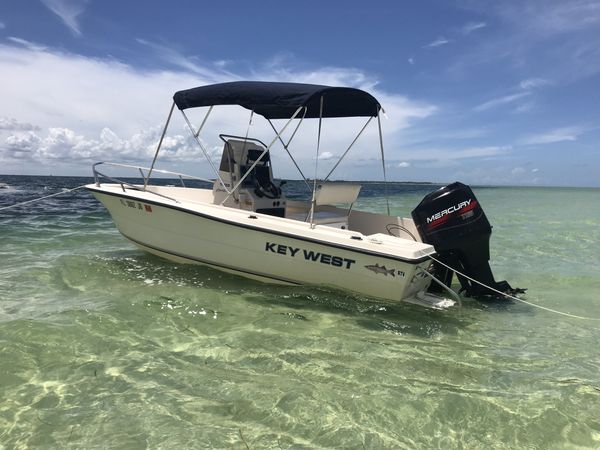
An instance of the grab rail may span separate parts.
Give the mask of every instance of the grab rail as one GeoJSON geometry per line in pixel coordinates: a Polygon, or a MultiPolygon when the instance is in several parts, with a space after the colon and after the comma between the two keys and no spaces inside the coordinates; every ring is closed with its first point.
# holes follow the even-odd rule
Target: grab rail
{"type": "MultiPolygon", "coordinates": [[[[96,162],[92,167],[96,187],[101,185],[100,179],[103,178],[111,181],[120,185],[124,193],[125,191],[125,186],[130,189],[149,193],[180,203],[177,199],[147,189],[147,183],[149,179],[143,172],[145,170],[150,171],[150,168],[119,163],[107,162],[96,162]],[[96,168],[101,165],[134,169],[138,169],[144,181],[144,185],[140,186],[109,176],[101,172],[96,168]]],[[[183,187],[186,187],[184,181],[184,177],[188,179],[211,183],[215,181],[183,173],[157,169],[151,171],[160,173],[174,175],[178,177],[183,187]]]]}

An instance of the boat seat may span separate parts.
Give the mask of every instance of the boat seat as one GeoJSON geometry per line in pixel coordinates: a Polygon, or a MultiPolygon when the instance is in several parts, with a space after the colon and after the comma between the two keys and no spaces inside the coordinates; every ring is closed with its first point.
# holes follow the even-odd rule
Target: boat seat
{"type": "MultiPolygon", "coordinates": [[[[344,229],[348,229],[348,219],[353,205],[358,197],[362,185],[345,183],[322,183],[317,186],[315,197],[315,210],[313,216],[312,223],[316,225],[324,225],[344,229]],[[344,204],[349,205],[348,210],[333,210],[330,208],[319,208],[319,206],[324,207],[337,205],[344,204]]],[[[293,214],[287,217],[297,220],[308,222],[310,221],[310,211],[293,214]]]]}
{"type": "Polygon", "coordinates": [[[339,183],[323,183],[318,185],[315,197],[315,202],[317,206],[323,205],[342,204],[349,204],[351,209],[359,194],[361,187],[359,184],[339,183]]]}

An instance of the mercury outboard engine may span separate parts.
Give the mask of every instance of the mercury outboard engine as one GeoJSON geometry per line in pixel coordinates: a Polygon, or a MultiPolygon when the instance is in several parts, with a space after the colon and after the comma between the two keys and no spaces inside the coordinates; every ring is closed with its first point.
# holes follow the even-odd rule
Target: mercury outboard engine
{"type": "MultiPolygon", "coordinates": [[[[499,291],[513,295],[525,291],[521,289],[514,289],[505,281],[495,282],[488,262],[490,257],[489,244],[492,228],[470,187],[459,182],[455,182],[426,196],[412,212],[412,216],[423,242],[433,245],[438,254],[437,259],[460,272],[482,283],[499,291]]],[[[456,273],[466,295],[478,298],[498,297],[499,294],[456,273]]],[[[435,276],[450,288],[454,271],[434,261],[435,276]]]]}

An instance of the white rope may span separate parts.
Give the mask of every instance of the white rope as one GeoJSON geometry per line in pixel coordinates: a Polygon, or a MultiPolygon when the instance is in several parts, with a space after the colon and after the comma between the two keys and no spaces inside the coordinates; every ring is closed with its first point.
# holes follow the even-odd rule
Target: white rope
{"type": "Polygon", "coordinates": [[[19,206],[36,202],[45,199],[53,197],[60,195],[80,189],[86,186],[87,185],[82,185],[77,187],[52,194],[34,199],[27,201],[11,205],[2,207],[1,206],[0,211],[3,210],[19,206]]]}
{"type": "Polygon", "coordinates": [[[528,305],[537,308],[556,314],[579,319],[596,321],[600,321],[600,318],[594,318],[581,316],[568,313],[556,310],[536,304],[527,301],[512,295],[505,293],[486,285],[478,280],[474,279],[435,258],[431,256],[430,257],[432,260],[453,271],[458,275],[462,276],[494,292],[511,299],[528,305]]]}

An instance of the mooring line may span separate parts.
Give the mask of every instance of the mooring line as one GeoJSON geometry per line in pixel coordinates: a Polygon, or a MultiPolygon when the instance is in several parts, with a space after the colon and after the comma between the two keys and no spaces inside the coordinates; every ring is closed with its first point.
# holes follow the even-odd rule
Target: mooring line
{"type": "Polygon", "coordinates": [[[0,211],[3,210],[27,204],[34,203],[41,200],[53,197],[74,191],[82,188],[86,186],[87,185],[82,185],[77,187],[65,190],[52,194],[45,196],[22,202],[7,206],[1,207],[0,206],[0,211]]]}
{"type": "Polygon", "coordinates": [[[502,292],[483,283],[459,271],[435,258],[431,256],[430,257],[432,260],[453,271],[458,275],[460,275],[494,292],[511,299],[528,305],[537,308],[553,313],[573,318],[585,320],[600,321],[600,318],[585,317],[556,310],[533,303],[509,294],[502,292]]]}

